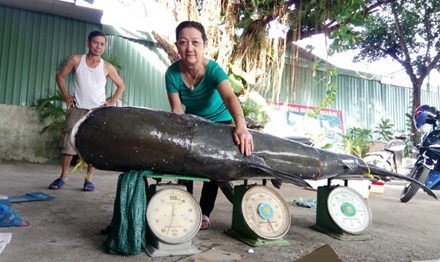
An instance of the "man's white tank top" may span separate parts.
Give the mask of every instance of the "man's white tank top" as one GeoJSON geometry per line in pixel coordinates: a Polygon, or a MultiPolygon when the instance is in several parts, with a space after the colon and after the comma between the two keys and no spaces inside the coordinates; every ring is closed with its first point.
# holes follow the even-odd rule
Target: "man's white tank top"
{"type": "Polygon", "coordinates": [[[74,95],[76,102],[76,107],[84,109],[91,109],[103,105],[106,101],[106,95],[105,91],[106,79],[104,71],[104,60],[100,57],[100,64],[95,68],[89,68],[86,62],[86,55],[82,55],[80,63],[74,74],[74,95]]]}

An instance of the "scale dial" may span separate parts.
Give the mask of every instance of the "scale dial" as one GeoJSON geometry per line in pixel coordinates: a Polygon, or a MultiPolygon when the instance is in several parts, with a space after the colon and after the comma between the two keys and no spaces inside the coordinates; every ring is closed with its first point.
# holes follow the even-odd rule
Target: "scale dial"
{"type": "Polygon", "coordinates": [[[244,193],[241,204],[241,209],[244,221],[251,231],[261,238],[271,240],[279,239],[287,233],[290,227],[291,219],[290,213],[287,205],[283,198],[274,190],[265,186],[257,185],[251,187],[244,193]]]}
{"type": "Polygon", "coordinates": [[[359,193],[352,189],[347,187],[336,187],[329,193],[327,201],[327,206],[330,216],[336,225],[346,232],[355,235],[364,233],[369,227],[372,221],[372,213],[366,201],[359,193]]]}
{"type": "Polygon", "coordinates": [[[161,241],[170,244],[178,244],[186,242],[190,240],[196,235],[200,228],[201,222],[201,211],[197,202],[190,193],[178,188],[165,188],[167,189],[162,189],[155,193],[148,203],[146,214],[146,219],[149,227],[153,234],[161,241]]]}

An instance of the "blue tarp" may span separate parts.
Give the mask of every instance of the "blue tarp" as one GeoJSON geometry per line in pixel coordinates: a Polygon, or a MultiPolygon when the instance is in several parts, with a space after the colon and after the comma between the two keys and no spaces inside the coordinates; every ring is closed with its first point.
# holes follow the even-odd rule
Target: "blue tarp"
{"type": "Polygon", "coordinates": [[[33,192],[22,195],[14,196],[8,198],[10,203],[24,202],[35,201],[46,201],[54,199],[55,197],[52,196],[44,193],[42,192],[33,192]]]}
{"type": "Polygon", "coordinates": [[[12,227],[29,226],[29,222],[26,221],[21,218],[11,207],[8,199],[0,199],[0,227],[12,227]]]}

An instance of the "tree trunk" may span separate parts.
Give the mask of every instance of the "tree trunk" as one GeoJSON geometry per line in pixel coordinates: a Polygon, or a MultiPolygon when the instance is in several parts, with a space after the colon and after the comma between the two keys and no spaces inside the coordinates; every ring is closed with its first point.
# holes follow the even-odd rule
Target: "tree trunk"
{"type": "MultiPolygon", "coordinates": [[[[412,102],[412,106],[411,119],[413,119],[414,113],[416,109],[421,103],[421,88],[423,81],[420,81],[420,77],[417,82],[412,81],[413,83],[413,90],[412,95],[413,99],[412,102]]],[[[412,127],[412,133],[414,134],[413,138],[413,142],[417,145],[420,141],[421,137],[420,131],[419,133],[413,122],[412,127]]]]}

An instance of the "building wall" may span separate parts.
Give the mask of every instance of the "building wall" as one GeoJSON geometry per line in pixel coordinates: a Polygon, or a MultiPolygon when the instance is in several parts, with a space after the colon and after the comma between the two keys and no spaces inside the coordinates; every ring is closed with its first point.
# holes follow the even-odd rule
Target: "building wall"
{"type": "MultiPolygon", "coordinates": [[[[0,104],[30,106],[34,104],[37,99],[53,95],[58,88],[55,81],[56,72],[67,58],[73,54],[82,54],[87,52],[87,35],[94,30],[102,30],[101,25],[79,21],[52,15],[0,6],[0,104]]],[[[164,109],[169,109],[164,80],[164,74],[169,62],[165,52],[156,46],[157,44],[147,40],[136,40],[110,33],[107,38],[107,46],[103,57],[113,58],[122,65],[119,73],[127,88],[120,105],[141,106],[164,109]]],[[[116,88],[111,81],[107,81],[107,96],[111,95],[116,88]]],[[[66,79],[69,89],[73,88],[71,76],[66,79]]]]}
{"type": "Polygon", "coordinates": [[[51,15],[0,6],[0,104],[18,105],[25,106],[32,105],[36,99],[47,96],[51,93],[56,86],[55,81],[55,74],[63,59],[75,53],[82,53],[86,51],[86,41],[88,33],[93,30],[100,30],[100,25],[83,22],[51,15]]]}
{"type": "MultiPolygon", "coordinates": [[[[59,157],[58,145],[60,134],[39,133],[46,124],[40,123],[33,106],[38,99],[52,96],[58,89],[55,80],[56,73],[64,61],[72,54],[81,54],[87,52],[87,47],[86,43],[89,32],[102,29],[101,25],[84,22],[57,16],[7,7],[0,5],[0,117],[1,121],[0,130],[0,160],[25,160],[33,162],[57,161],[59,157]]],[[[133,39],[110,33],[107,37],[106,51],[102,57],[112,57],[123,66],[118,71],[126,86],[122,99],[118,102],[118,106],[125,105],[147,107],[169,110],[168,102],[165,89],[164,74],[169,62],[164,51],[158,48],[156,44],[148,40],[133,39]]],[[[110,96],[115,90],[114,84],[108,79],[107,84],[107,95],[110,96]]],[[[65,78],[69,89],[72,89],[72,76],[65,78]]]]}
{"type": "Polygon", "coordinates": [[[34,109],[32,108],[14,105],[10,105],[0,104],[0,161],[5,160],[21,160],[31,162],[41,163],[55,161],[60,157],[59,148],[60,134],[45,133],[41,134],[41,131],[45,124],[40,122],[34,109]]]}
{"type": "MultiPolygon", "coordinates": [[[[37,99],[52,96],[57,89],[55,81],[55,74],[65,58],[75,53],[81,54],[87,51],[86,40],[88,33],[93,30],[104,30],[108,36],[105,56],[116,58],[123,67],[118,72],[127,86],[119,105],[146,107],[169,110],[164,81],[165,70],[170,63],[166,54],[148,34],[141,37],[106,29],[99,25],[67,18],[12,8],[0,5],[0,160],[25,160],[35,162],[53,161],[58,159],[58,134],[39,134],[45,123],[40,123],[32,106],[37,99]]],[[[326,80],[335,83],[337,87],[335,104],[330,108],[342,110],[346,130],[352,127],[360,127],[374,129],[382,117],[391,119],[397,129],[404,130],[406,121],[405,114],[410,110],[411,88],[383,84],[375,77],[368,78],[362,77],[353,72],[339,70],[339,74],[328,78],[323,70],[312,71],[305,64],[295,68],[287,63],[279,92],[275,95],[268,93],[261,94],[268,99],[275,97],[277,101],[310,106],[319,106],[326,96],[327,89],[326,80]],[[300,70],[300,77],[295,85],[291,84],[285,76],[293,70],[300,70]]],[[[422,91],[422,102],[440,107],[440,96],[438,92],[422,91]]],[[[108,80],[107,88],[108,96],[114,91],[115,86],[108,80]]],[[[70,89],[73,81],[69,76],[66,80],[70,89]]]]}
{"type": "MultiPolygon", "coordinates": [[[[108,43],[107,52],[115,56],[121,61],[123,68],[118,71],[124,82],[126,88],[123,94],[120,104],[132,106],[148,107],[157,109],[170,110],[165,87],[165,72],[170,63],[164,51],[154,43],[146,41],[136,41],[115,35],[107,35],[108,43]]],[[[109,80],[107,90],[109,97],[116,87],[109,80]]]]}
{"type": "MultiPolygon", "coordinates": [[[[328,91],[327,82],[334,83],[336,87],[336,94],[335,103],[328,108],[342,110],[345,126],[345,130],[355,127],[373,129],[381,122],[381,119],[390,119],[396,130],[408,130],[408,119],[405,115],[411,112],[412,100],[412,88],[387,84],[382,83],[380,77],[361,75],[353,71],[341,70],[337,70],[338,74],[335,76],[328,76],[324,69],[313,71],[305,63],[300,67],[295,68],[291,65],[286,64],[285,70],[283,79],[277,95],[274,96],[270,93],[262,95],[267,98],[276,97],[281,102],[310,106],[320,107],[320,103],[326,99],[326,92],[328,91]],[[290,71],[297,70],[299,77],[297,83],[293,84],[285,78],[289,69],[290,71]]],[[[436,90],[422,90],[422,104],[429,104],[435,106],[440,107],[440,93],[436,90]]]]}

